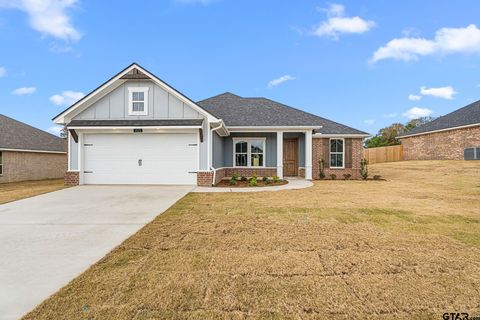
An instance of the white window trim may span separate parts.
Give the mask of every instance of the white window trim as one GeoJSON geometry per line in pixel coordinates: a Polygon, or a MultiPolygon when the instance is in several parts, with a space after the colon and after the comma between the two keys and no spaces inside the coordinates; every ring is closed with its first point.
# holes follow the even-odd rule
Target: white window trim
{"type": "Polygon", "coordinates": [[[234,168],[265,168],[266,166],[266,137],[236,137],[232,138],[233,142],[232,149],[232,164],[234,168]],[[253,141],[254,140],[262,140],[263,144],[263,165],[261,166],[252,166],[251,163],[251,141],[253,141]],[[247,166],[237,166],[236,164],[235,157],[236,153],[235,144],[240,141],[248,142],[247,143],[247,166]]]}
{"type": "Polygon", "coordinates": [[[128,104],[128,114],[131,115],[148,115],[148,94],[149,88],[147,87],[129,87],[128,90],[129,97],[128,104]],[[143,92],[144,94],[144,111],[133,111],[133,93],[135,92],[143,92]]]}
{"type": "MultiPolygon", "coordinates": [[[[329,141],[329,160],[328,158],[329,164],[329,168],[332,169],[345,169],[345,139],[343,138],[330,138],[329,141]],[[331,146],[331,140],[342,140],[342,166],[340,167],[335,167],[331,166],[331,153],[332,155],[331,146]]],[[[339,152],[332,152],[335,154],[339,154],[339,152]]]]}

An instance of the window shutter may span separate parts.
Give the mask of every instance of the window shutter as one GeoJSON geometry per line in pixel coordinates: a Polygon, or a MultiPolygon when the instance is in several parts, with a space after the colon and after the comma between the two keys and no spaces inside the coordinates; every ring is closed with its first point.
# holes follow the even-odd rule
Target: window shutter
{"type": "Polygon", "coordinates": [[[323,146],[324,150],[323,151],[323,157],[325,168],[330,168],[330,141],[327,137],[326,139],[323,139],[323,146]]]}
{"type": "Polygon", "coordinates": [[[352,168],[352,139],[350,138],[346,138],[345,141],[345,168],[352,168]]]}

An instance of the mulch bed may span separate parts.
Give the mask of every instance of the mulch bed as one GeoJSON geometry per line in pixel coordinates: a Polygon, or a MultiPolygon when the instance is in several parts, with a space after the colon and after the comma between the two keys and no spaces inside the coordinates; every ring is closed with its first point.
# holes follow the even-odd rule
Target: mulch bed
{"type": "MultiPolygon", "coordinates": [[[[251,187],[253,187],[249,185],[249,181],[242,181],[238,180],[236,185],[230,185],[230,180],[223,180],[214,186],[217,187],[240,188],[251,187]]],[[[284,185],[288,183],[289,182],[285,180],[281,180],[277,182],[270,181],[269,185],[262,180],[258,180],[257,182],[257,186],[254,187],[268,187],[275,186],[284,185]]]]}

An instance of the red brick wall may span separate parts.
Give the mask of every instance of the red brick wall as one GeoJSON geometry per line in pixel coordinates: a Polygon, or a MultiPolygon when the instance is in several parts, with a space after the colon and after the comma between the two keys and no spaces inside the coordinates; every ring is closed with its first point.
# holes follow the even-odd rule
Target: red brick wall
{"type": "Polygon", "coordinates": [[[2,151],[3,173],[0,177],[0,183],[16,182],[30,180],[57,179],[61,179],[63,176],[66,169],[66,154],[27,152],[20,152],[2,151]]]}
{"type": "Polygon", "coordinates": [[[464,149],[470,147],[480,147],[480,126],[474,127],[439,132],[404,138],[401,141],[403,148],[403,160],[462,160],[464,157],[464,149]]]}
{"type": "Polygon", "coordinates": [[[305,175],[305,168],[303,167],[299,167],[298,170],[298,175],[299,177],[303,177],[304,179],[305,175]]]}
{"type": "Polygon", "coordinates": [[[233,173],[237,173],[240,176],[250,177],[254,174],[256,174],[258,178],[259,177],[268,176],[266,177],[271,177],[277,174],[277,169],[275,168],[225,168],[226,171],[225,174],[226,177],[231,177],[233,173]]]}
{"type": "MultiPolygon", "coordinates": [[[[326,179],[330,179],[330,174],[335,174],[338,179],[343,179],[345,174],[351,174],[351,179],[360,179],[360,164],[363,154],[363,139],[357,138],[352,139],[352,167],[343,169],[329,169],[329,159],[325,159],[326,150],[329,150],[329,138],[314,138],[312,144],[313,142],[312,151],[312,175],[313,179],[319,179],[319,160],[324,158],[325,164],[325,171],[326,179]]],[[[347,151],[345,149],[345,154],[347,151]]]]}
{"type": "Polygon", "coordinates": [[[198,172],[197,173],[197,185],[200,186],[205,186],[209,187],[212,186],[213,176],[213,171],[200,171],[198,172]]]}
{"type": "Polygon", "coordinates": [[[64,181],[65,185],[74,186],[79,184],[79,172],[77,171],[66,171],[64,177],[64,181]]]}

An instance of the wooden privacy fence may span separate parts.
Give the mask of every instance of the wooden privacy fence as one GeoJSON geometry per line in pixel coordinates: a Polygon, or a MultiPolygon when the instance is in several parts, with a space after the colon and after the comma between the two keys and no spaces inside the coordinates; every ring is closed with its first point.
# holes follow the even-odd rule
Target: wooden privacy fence
{"type": "Polygon", "coordinates": [[[364,149],[364,156],[369,162],[369,164],[388,162],[401,161],[403,158],[403,150],[402,145],[396,145],[394,146],[390,146],[364,149]]]}

